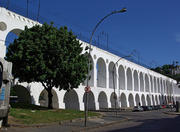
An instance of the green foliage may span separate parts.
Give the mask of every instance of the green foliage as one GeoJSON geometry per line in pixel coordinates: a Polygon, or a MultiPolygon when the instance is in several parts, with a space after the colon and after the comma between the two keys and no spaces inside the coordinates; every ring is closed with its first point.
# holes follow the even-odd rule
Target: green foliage
{"type": "Polygon", "coordinates": [[[156,68],[150,70],[153,70],[159,73],[174,79],[178,81],[176,82],[180,82],[180,74],[175,74],[177,75],[172,74],[172,70],[176,68],[178,66],[176,65],[174,63],[172,64],[167,64],[160,67],[156,67],[156,68]]]}
{"type": "Polygon", "coordinates": [[[76,38],[72,31],[68,31],[67,27],[62,27],[59,29],[53,26],[53,24],[49,25],[45,23],[41,26],[36,24],[34,27],[30,28],[25,27],[25,29],[20,35],[18,39],[15,39],[13,43],[9,45],[6,57],[7,60],[13,63],[13,73],[14,77],[19,79],[20,82],[41,82],[46,89],[56,87],[60,89],[69,90],[78,87],[80,83],[84,81],[86,78],[88,66],[88,57],[84,54],[82,54],[82,50],[81,44],[76,38]]]}
{"type": "MultiPolygon", "coordinates": [[[[10,118],[9,120],[10,124],[11,122],[17,124],[24,124],[28,125],[33,124],[51,123],[58,122],[66,120],[70,120],[78,118],[83,118],[84,116],[84,112],[80,111],[72,110],[63,110],[59,109],[53,110],[48,110],[47,108],[39,106],[22,103],[12,103],[9,115],[14,118],[10,118]]],[[[88,117],[94,116],[98,116],[100,114],[92,112],[88,112],[88,117]]]]}

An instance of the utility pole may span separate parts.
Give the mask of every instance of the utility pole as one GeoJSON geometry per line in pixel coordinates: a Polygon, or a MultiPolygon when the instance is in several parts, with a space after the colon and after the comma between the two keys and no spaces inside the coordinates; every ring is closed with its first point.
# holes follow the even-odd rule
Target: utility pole
{"type": "MultiPolygon", "coordinates": [[[[113,11],[105,16],[101,19],[100,20],[93,29],[90,37],[89,46],[89,51],[88,56],[89,54],[88,68],[87,83],[86,89],[90,89],[89,82],[90,68],[90,58],[91,52],[92,48],[91,50],[92,44],[91,46],[92,42],[92,39],[95,32],[99,25],[108,17],[114,14],[121,13],[122,13],[126,12],[126,8],[122,8],[122,9],[117,11],[113,11]]],[[[84,126],[86,127],[87,126],[87,122],[88,108],[88,92],[85,92],[85,109],[84,114],[85,112],[85,117],[84,126]]]]}

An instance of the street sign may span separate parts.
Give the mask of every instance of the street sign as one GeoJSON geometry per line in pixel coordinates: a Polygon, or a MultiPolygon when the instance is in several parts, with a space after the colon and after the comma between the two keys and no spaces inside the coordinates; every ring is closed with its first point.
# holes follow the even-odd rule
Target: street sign
{"type": "Polygon", "coordinates": [[[86,86],[88,87],[85,87],[85,92],[90,92],[91,90],[90,86],[86,86]]]}

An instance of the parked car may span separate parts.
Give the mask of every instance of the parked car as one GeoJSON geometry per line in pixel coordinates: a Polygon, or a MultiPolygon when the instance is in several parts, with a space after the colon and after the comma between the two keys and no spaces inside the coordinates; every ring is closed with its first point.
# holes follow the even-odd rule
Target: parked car
{"type": "Polygon", "coordinates": [[[10,96],[10,103],[17,103],[18,101],[18,96],[10,96]]]}
{"type": "Polygon", "coordinates": [[[141,106],[135,106],[132,111],[134,112],[137,111],[141,111],[139,112],[143,111],[143,108],[141,106]]]}
{"type": "Polygon", "coordinates": [[[161,108],[157,106],[154,106],[154,110],[157,110],[161,108]]]}
{"type": "Polygon", "coordinates": [[[162,108],[166,108],[166,105],[162,105],[162,108]]]}
{"type": "Polygon", "coordinates": [[[148,109],[149,111],[148,106],[142,106],[142,107],[144,111],[148,111],[148,109]]]}
{"type": "Polygon", "coordinates": [[[153,110],[153,107],[151,106],[147,106],[148,108],[148,110],[153,110]]]}
{"type": "Polygon", "coordinates": [[[158,110],[159,109],[162,109],[161,105],[157,105],[158,110]]]}

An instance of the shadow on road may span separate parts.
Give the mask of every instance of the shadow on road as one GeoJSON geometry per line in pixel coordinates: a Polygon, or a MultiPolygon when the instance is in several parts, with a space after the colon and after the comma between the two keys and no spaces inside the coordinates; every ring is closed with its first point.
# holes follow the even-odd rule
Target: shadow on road
{"type": "Polygon", "coordinates": [[[170,118],[156,119],[151,119],[139,120],[135,121],[140,123],[140,125],[132,127],[124,128],[111,131],[109,132],[180,132],[180,116],[178,116],[174,118],[170,118]]]}

